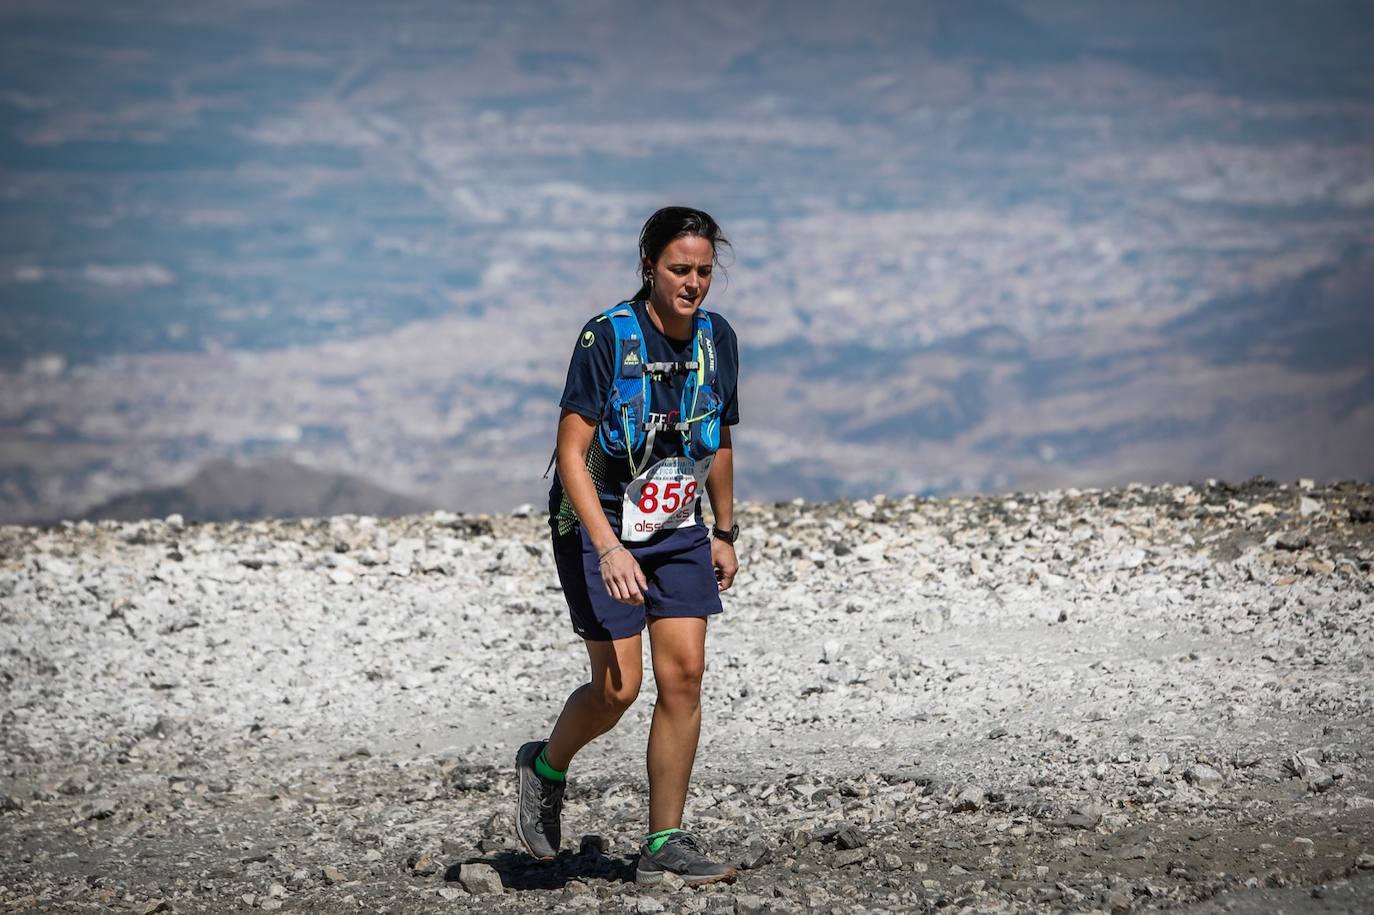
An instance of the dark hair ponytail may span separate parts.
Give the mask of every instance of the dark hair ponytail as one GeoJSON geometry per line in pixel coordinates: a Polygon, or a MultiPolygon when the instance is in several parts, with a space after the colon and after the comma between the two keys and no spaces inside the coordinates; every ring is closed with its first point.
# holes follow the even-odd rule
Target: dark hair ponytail
{"type": "Polygon", "coordinates": [[[647,258],[651,264],[656,263],[664,248],[675,239],[686,236],[698,236],[712,243],[714,261],[719,262],[720,248],[730,248],[730,242],[725,237],[716,221],[704,211],[689,207],[671,206],[658,209],[644,224],[639,238],[640,270],[644,275],[640,288],[633,300],[647,300],[651,291],[648,277],[643,267],[643,259],[647,258]]]}

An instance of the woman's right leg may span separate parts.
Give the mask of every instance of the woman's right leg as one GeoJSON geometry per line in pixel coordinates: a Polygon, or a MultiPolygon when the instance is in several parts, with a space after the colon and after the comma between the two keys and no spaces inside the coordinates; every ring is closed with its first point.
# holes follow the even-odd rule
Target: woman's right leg
{"type": "Polygon", "coordinates": [[[641,634],[610,641],[585,641],[591,668],[591,679],[571,693],[555,725],[544,752],[545,761],[556,770],[566,771],[576,753],[589,742],[613,728],[638,695],[642,679],[642,657],[641,634]]]}

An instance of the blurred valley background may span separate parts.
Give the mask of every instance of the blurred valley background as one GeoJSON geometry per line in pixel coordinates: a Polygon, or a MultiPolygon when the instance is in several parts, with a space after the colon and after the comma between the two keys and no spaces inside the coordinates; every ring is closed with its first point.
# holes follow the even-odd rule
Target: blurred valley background
{"type": "Polygon", "coordinates": [[[90,2],[11,0],[0,7],[0,521],[185,513],[190,517],[500,509],[540,502],[567,361],[583,321],[636,289],[635,240],[644,217],[669,202],[702,206],[721,220],[736,252],[706,303],[738,328],[743,360],[737,494],[758,500],[1021,489],[1211,478],[1374,478],[1374,10],[1361,0],[826,2],[317,2],[90,2]]]}

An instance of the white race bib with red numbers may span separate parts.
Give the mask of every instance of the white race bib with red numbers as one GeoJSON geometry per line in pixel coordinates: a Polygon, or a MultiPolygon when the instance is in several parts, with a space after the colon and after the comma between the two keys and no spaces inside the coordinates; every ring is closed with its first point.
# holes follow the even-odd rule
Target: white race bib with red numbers
{"type": "Polygon", "coordinates": [[[664,459],[651,466],[628,484],[622,506],[621,540],[633,542],[644,541],[659,531],[691,526],[696,523],[696,506],[714,456],[695,461],[684,456],[664,459]]]}

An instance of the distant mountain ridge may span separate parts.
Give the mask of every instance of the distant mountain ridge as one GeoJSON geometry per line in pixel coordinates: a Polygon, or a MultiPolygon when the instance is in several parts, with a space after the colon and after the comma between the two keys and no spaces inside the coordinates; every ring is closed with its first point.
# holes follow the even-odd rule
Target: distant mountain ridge
{"type": "Polygon", "coordinates": [[[190,479],[179,485],[149,489],[117,497],[90,510],[84,517],[90,520],[134,520],[180,514],[187,520],[208,521],[250,520],[265,518],[327,517],[342,514],[396,516],[426,511],[436,506],[388,490],[353,475],[316,470],[285,459],[273,459],[246,465],[219,460],[205,465],[190,479]]]}

